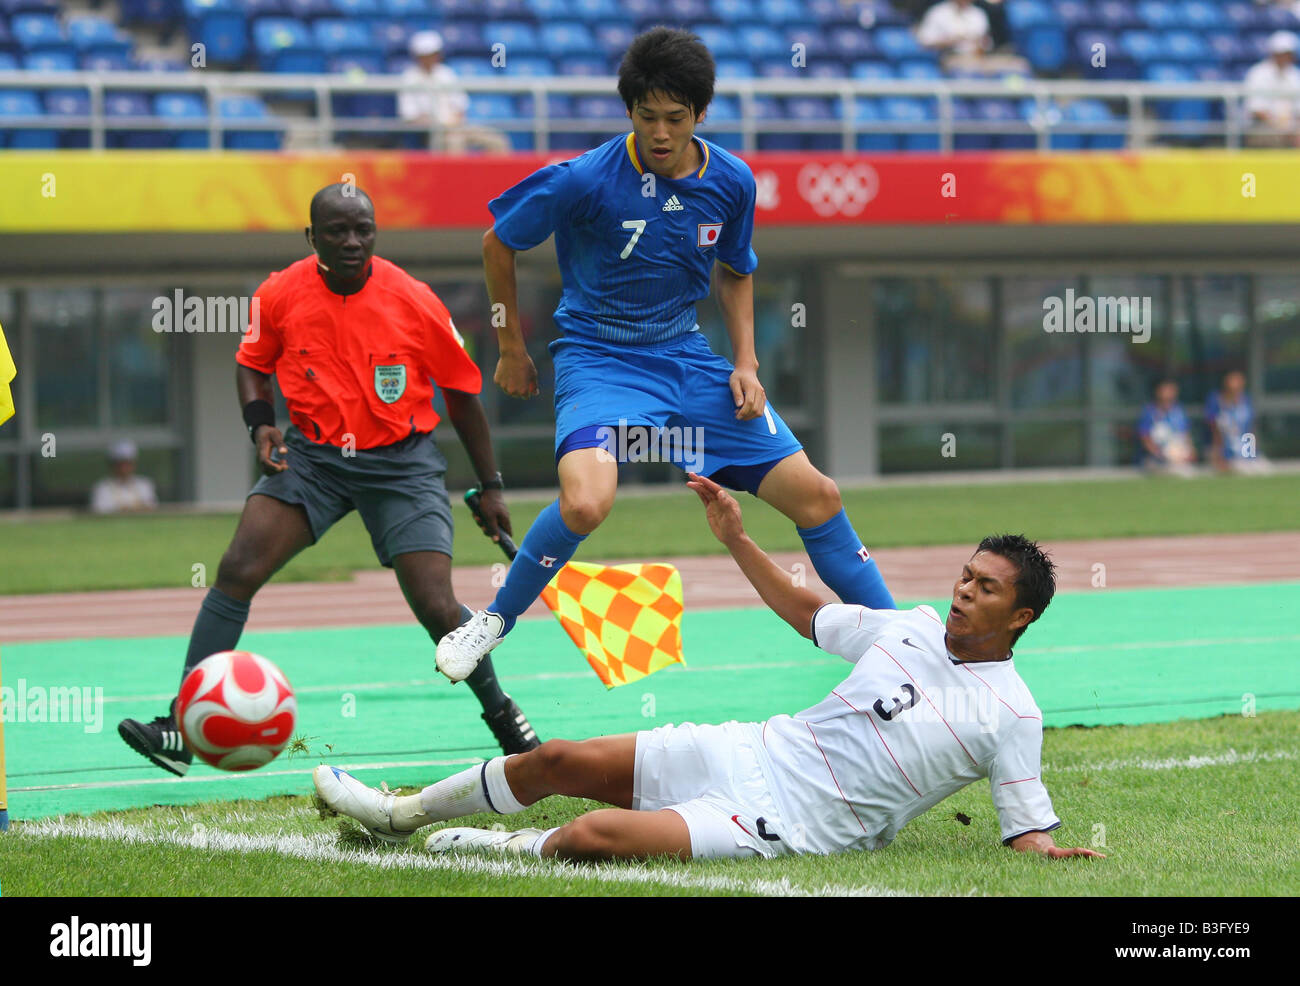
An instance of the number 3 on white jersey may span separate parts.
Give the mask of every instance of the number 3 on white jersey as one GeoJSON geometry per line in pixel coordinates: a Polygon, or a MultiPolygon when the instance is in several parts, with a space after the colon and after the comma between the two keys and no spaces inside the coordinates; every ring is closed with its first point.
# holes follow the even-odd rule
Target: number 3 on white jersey
{"type": "Polygon", "coordinates": [[[620,254],[620,259],[627,259],[633,250],[638,240],[646,228],[647,221],[643,219],[637,220],[628,220],[622,222],[622,228],[634,230],[633,235],[620,254]]]}

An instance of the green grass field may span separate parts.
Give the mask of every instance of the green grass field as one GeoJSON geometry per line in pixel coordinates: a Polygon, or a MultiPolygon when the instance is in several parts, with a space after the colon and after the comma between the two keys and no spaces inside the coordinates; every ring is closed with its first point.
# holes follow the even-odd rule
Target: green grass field
{"type": "MultiPolygon", "coordinates": [[[[1097,847],[1108,859],[1051,861],[1002,848],[987,786],[974,784],[911,823],[884,851],[772,860],[586,865],[485,856],[433,857],[423,852],[421,838],[401,848],[375,845],[348,821],[320,819],[306,796],[150,808],[20,824],[0,840],[0,877],[5,895],[429,896],[436,895],[652,895],[656,896],[829,894],[1207,896],[1300,894],[1300,850],[1294,806],[1300,801],[1300,712],[1282,711],[1140,726],[1052,729],[1044,734],[1044,776],[1064,826],[1055,833],[1059,844],[1097,847]]],[[[512,828],[561,824],[594,804],[552,797],[517,816],[478,816],[468,822],[512,828]]]]}
{"type": "MultiPolygon", "coordinates": [[[[1189,480],[1135,478],[1046,484],[892,486],[844,491],[844,502],[857,530],[871,548],[975,542],[992,531],[1017,530],[1046,541],[1111,537],[1300,530],[1300,473],[1267,477],[1208,477],[1189,480]]],[[[194,563],[206,565],[210,580],[235,528],[235,515],[203,514],[143,517],[85,518],[0,523],[4,563],[0,568],[0,594],[190,586],[194,563]]],[[[582,548],[585,559],[639,558],[719,553],[723,550],[710,535],[694,495],[685,489],[624,499],[582,548]]],[[[366,532],[354,513],[276,576],[279,581],[336,580],[377,564],[366,532]]],[[[799,550],[802,546],[790,522],[765,504],[743,497],[747,528],[768,551],[799,550]]],[[[499,549],[480,535],[463,505],[455,503],[457,564],[490,564],[501,560],[499,549]]],[[[511,503],[515,533],[521,536],[546,501],[517,499],[511,503]]]]}

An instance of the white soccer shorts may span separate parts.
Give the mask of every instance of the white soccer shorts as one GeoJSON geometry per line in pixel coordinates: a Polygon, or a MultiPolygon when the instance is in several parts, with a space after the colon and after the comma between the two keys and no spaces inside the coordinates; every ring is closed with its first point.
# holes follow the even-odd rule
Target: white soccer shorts
{"type": "Polygon", "coordinates": [[[632,809],[646,811],[670,809],[682,816],[690,833],[693,859],[774,857],[795,851],[785,836],[786,830],[762,770],[760,756],[762,723],[730,722],[721,725],[671,724],[637,734],[632,809]]]}

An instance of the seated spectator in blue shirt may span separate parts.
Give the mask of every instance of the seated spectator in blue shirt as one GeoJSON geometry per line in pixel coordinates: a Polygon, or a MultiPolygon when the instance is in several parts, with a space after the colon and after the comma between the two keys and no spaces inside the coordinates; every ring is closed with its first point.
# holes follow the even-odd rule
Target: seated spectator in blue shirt
{"type": "Polygon", "coordinates": [[[1179,386],[1174,380],[1162,380],[1155,388],[1154,401],[1145,406],[1138,421],[1138,434],[1140,443],[1139,462],[1145,470],[1191,476],[1197,456],[1191,439],[1188,419],[1178,399],[1179,386]]]}
{"type": "Polygon", "coordinates": [[[1210,459],[1216,470],[1223,472],[1258,473],[1269,471],[1269,462],[1259,453],[1254,426],[1253,404],[1245,391],[1245,375],[1239,370],[1231,370],[1224,375],[1221,389],[1210,394],[1206,403],[1206,417],[1211,436],[1210,459]]]}

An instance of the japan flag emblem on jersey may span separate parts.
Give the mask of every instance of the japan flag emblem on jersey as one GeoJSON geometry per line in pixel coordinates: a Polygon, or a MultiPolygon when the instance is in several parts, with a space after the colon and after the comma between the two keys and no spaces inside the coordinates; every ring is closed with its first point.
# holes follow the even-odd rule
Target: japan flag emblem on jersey
{"type": "Polygon", "coordinates": [[[720,238],[723,225],[722,223],[712,223],[710,224],[698,224],[698,246],[701,248],[707,248],[715,246],[720,238]]]}

